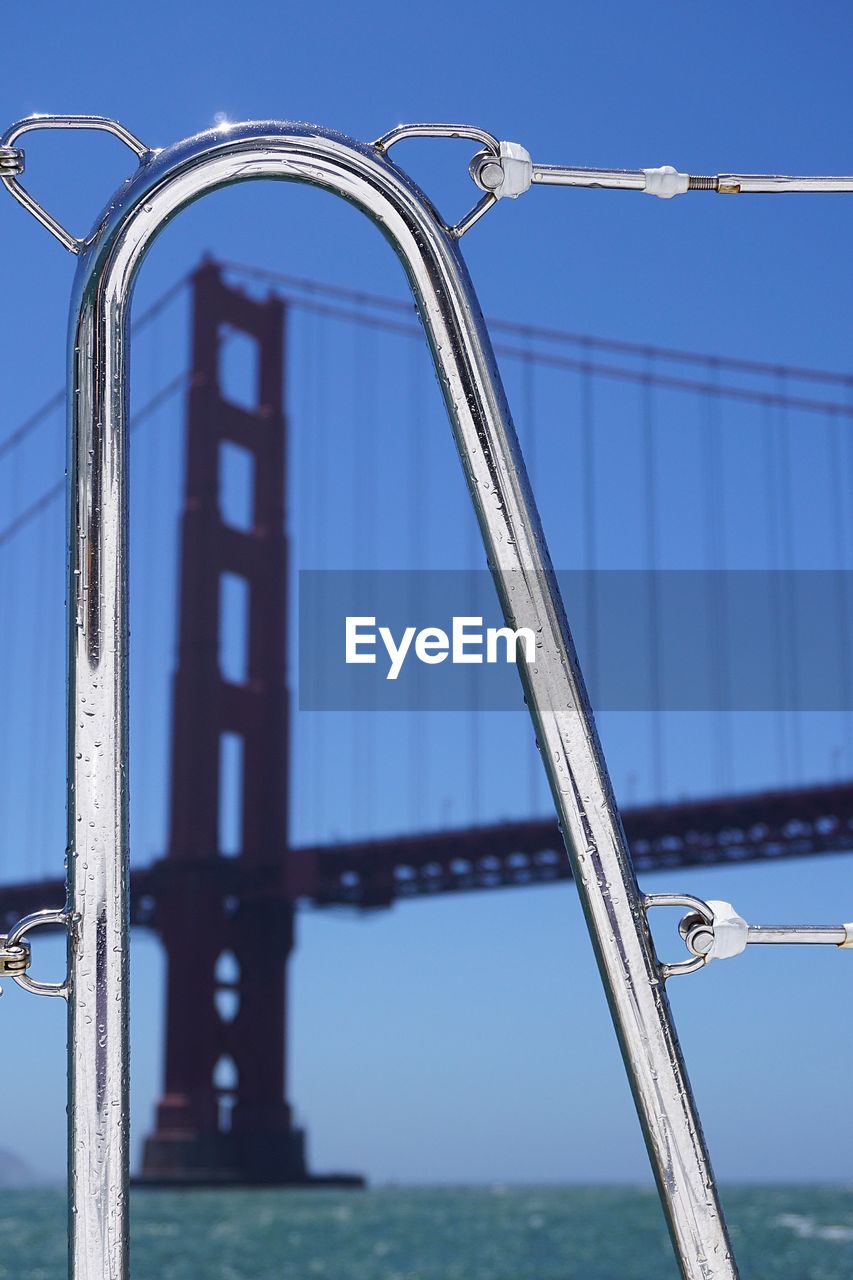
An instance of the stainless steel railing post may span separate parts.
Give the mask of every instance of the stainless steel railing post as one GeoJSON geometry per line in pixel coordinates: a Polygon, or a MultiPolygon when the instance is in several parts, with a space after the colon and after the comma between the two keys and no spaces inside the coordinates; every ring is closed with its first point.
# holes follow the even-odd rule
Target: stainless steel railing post
{"type": "Polygon", "coordinates": [[[129,845],[128,811],[127,434],[126,304],[122,298],[103,299],[87,290],[72,320],[70,342],[69,454],[68,721],[68,903],[77,925],[69,935],[68,1041],[69,1045],[69,1255],[72,1280],[124,1280],[128,1272],[128,921],[129,845]]]}
{"type": "MultiPolygon", "coordinates": [[[[72,909],[78,919],[69,955],[71,1084],[70,1089],[71,1273],[74,1280],[123,1280],[127,1272],[127,708],[126,543],[127,317],[135,274],[154,237],[179,210],[209,190],[252,178],[276,178],[323,187],[356,205],[379,226],[402,262],[421,313],[505,615],[513,627],[531,627],[541,641],[538,661],[522,671],[528,701],[684,1280],[735,1280],[736,1270],[639,891],[580,672],[489,340],[456,240],[493,201],[488,195],[456,229],[445,227],[427,199],[382,150],[312,126],[270,122],[222,127],[158,153],[142,154],[140,170],[115,196],[87,242],[62,239],[80,258],[70,332],[70,518],[69,877],[72,909]]],[[[0,175],[2,182],[15,185],[14,129],[4,139],[10,176],[0,175]]],[[[30,200],[31,209],[60,239],[63,229],[30,200]]]]}

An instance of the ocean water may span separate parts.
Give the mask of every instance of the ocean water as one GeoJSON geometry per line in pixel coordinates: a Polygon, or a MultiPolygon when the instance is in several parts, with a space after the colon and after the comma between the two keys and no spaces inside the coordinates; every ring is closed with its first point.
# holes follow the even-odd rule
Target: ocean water
{"type": "MultiPolygon", "coordinates": [[[[677,1280],[657,1196],[650,1188],[563,1187],[387,1188],[350,1192],[330,1190],[279,1191],[139,1192],[133,1197],[132,1272],[134,1280],[615,1280],[677,1280]]],[[[849,1280],[853,1273],[853,1187],[729,1187],[723,1194],[744,1280],[849,1280]]],[[[61,1280],[65,1275],[64,1195],[58,1191],[0,1191],[0,1277],[4,1280],[61,1280]]]]}

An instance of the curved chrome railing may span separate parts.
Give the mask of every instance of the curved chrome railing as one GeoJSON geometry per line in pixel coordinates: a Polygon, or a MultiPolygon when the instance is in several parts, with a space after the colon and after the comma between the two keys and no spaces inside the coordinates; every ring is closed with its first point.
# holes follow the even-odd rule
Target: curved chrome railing
{"type": "MultiPolygon", "coordinates": [[[[317,126],[274,122],[222,126],[159,152],[149,151],[122,127],[101,118],[41,117],[14,125],[0,142],[0,181],[80,259],[73,294],[69,341],[69,483],[70,487],[68,880],[69,964],[69,1115],[70,1267],[73,1280],[124,1280],[127,1274],[128,1090],[127,482],[128,318],[135,276],[155,237],[180,210],[210,190],[259,177],[301,182],[330,191],[358,207],[381,229],[403,264],[422,318],[507,623],[533,629],[540,641],[535,664],[521,666],[522,680],[684,1280],[734,1280],[736,1269],[664,988],[667,967],[658,963],[573,645],[489,339],[457,241],[502,195],[519,195],[534,182],[632,187],[665,197],[689,189],[735,189],[667,170],[587,171],[532,165],[524,149],[467,126],[406,126],[369,146],[317,126]],[[112,199],[87,239],[73,237],[20,186],[25,156],[14,144],[30,129],[56,126],[109,129],[139,155],[139,168],[112,199]],[[472,175],[485,194],[461,223],[449,228],[410,178],[388,158],[388,149],[406,136],[466,136],[484,148],[472,161],[472,175]]],[[[26,961],[18,942],[0,955],[13,977],[26,961]]],[[[712,929],[713,911],[698,922],[712,929]]],[[[694,968],[695,957],[670,973],[694,968]]]]}

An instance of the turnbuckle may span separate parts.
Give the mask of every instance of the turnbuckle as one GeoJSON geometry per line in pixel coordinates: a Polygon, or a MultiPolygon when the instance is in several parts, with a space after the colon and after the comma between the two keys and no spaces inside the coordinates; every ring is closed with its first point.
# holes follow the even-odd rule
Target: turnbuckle
{"type": "Polygon", "coordinates": [[[832,926],[779,926],[749,925],[735,910],[731,903],[720,900],[703,900],[689,895],[660,894],[644,896],[644,905],[647,911],[652,907],[667,906],[687,906],[688,912],[679,923],[679,932],[692,958],[675,964],[659,963],[661,974],[664,979],[693,972],[718,959],[732,958],[742,953],[748,945],[764,944],[833,945],[840,949],[853,949],[853,922],[832,926]]]}
{"type": "Polygon", "coordinates": [[[497,199],[521,194],[533,185],[565,186],[600,189],[635,190],[664,199],[694,191],[710,191],[722,194],[853,193],[853,176],[806,176],[755,174],[696,175],[682,172],[670,165],[637,169],[596,168],[536,163],[520,144],[500,142],[497,155],[486,150],[475,156],[470,168],[472,179],[481,190],[494,193],[497,199]]]}
{"type": "Polygon", "coordinates": [[[7,976],[12,978],[15,983],[32,994],[53,997],[68,998],[68,979],[60,983],[43,982],[30,978],[29,971],[31,964],[31,946],[25,937],[36,927],[57,925],[67,928],[71,927],[75,918],[64,910],[47,909],[32,913],[18,921],[8,934],[0,935],[0,977],[7,976]]]}

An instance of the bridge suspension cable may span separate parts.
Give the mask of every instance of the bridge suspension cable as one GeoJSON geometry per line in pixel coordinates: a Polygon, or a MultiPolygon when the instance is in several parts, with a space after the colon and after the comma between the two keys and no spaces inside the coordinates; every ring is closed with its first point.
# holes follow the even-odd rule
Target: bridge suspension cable
{"type": "MultiPolygon", "coordinates": [[[[820,415],[817,430],[832,429],[827,448],[835,448],[830,467],[833,490],[825,512],[833,525],[832,551],[839,565],[847,562],[838,451],[853,447],[840,425],[853,417],[853,375],[621,341],[509,321],[490,321],[499,356],[510,361],[518,380],[519,427],[534,482],[545,450],[554,442],[540,431],[563,432],[579,464],[564,468],[578,518],[586,568],[605,568],[616,546],[602,508],[601,479],[626,439],[611,433],[612,422],[621,416],[629,425],[639,464],[634,477],[638,548],[651,575],[648,599],[649,677],[653,702],[662,691],[661,616],[655,572],[666,565],[668,547],[661,515],[673,477],[665,460],[673,440],[690,433],[687,414],[673,415],[668,406],[692,396],[704,407],[705,565],[720,569],[726,559],[723,507],[736,507],[724,485],[720,418],[722,401],[763,406],[766,427],[768,528],[771,559],[777,568],[793,568],[791,527],[794,479],[790,435],[792,414],[820,415]],[[575,414],[564,413],[565,391],[554,392],[563,373],[571,374],[579,396],[575,414]]],[[[350,414],[366,448],[353,453],[352,483],[370,482],[380,452],[373,429],[382,431],[385,411],[370,384],[379,334],[411,342],[411,376],[400,381],[408,398],[413,462],[405,486],[411,564],[425,564],[422,530],[436,495],[430,471],[439,464],[426,454],[434,434],[423,427],[428,382],[420,359],[422,331],[409,305],[394,299],[230,262],[223,266],[236,277],[276,286],[303,329],[295,377],[304,385],[303,422],[292,436],[301,471],[297,501],[302,546],[313,547],[317,565],[326,566],[332,534],[323,503],[331,449],[338,446],[323,425],[330,415],[350,414]],[[353,374],[348,406],[337,398],[330,335],[334,329],[349,333],[353,374]]],[[[413,820],[423,821],[425,783],[431,768],[424,730],[428,716],[403,747],[403,788],[413,820]]],[[[642,766],[653,794],[678,784],[676,752],[667,752],[662,719],[651,716],[642,766]]],[[[466,732],[469,788],[474,819],[493,802],[480,768],[493,749],[474,721],[466,732]]],[[[0,442],[0,469],[17,497],[14,464],[17,449],[60,408],[63,397],[57,394],[0,442]]],[[[781,700],[796,695],[797,677],[790,626],[794,605],[780,582],[778,663],[781,700]]],[[[353,499],[353,546],[361,563],[371,564],[383,540],[380,512],[353,499]]],[[[0,551],[62,496],[65,483],[58,481],[34,496],[0,528],[0,551]]],[[[365,732],[353,726],[355,757],[363,760],[364,786],[351,797],[359,828],[371,828],[376,787],[365,732]]],[[[798,716],[790,711],[778,716],[780,772],[786,779],[800,776],[803,750],[798,716]]],[[[594,576],[587,582],[588,675],[595,686],[601,608],[594,576]]],[[[717,723],[714,753],[717,786],[725,784],[732,770],[731,724],[722,716],[717,723]]],[[[151,396],[132,417],[135,431],[187,385],[182,371],[151,396]]],[[[531,749],[530,758],[519,756],[520,776],[526,778],[527,806],[534,811],[541,793],[540,769],[531,749]]],[[[134,332],[146,329],[183,290],[184,277],[137,319],[134,332]]],[[[725,655],[714,650],[714,682],[721,705],[726,701],[725,655]]],[[[313,729],[311,776],[328,753],[319,724],[313,729]]],[[[322,820],[322,797],[309,781],[310,799],[298,800],[322,820]]],[[[153,728],[148,724],[143,733],[149,755],[153,728]]],[[[716,616],[725,610],[718,599],[709,605],[716,616]]],[[[468,551],[472,533],[459,523],[468,551]]],[[[734,431],[726,433],[727,447],[736,448],[734,431]]],[[[152,361],[149,383],[161,376],[152,361]]],[[[153,514],[144,516],[149,532],[153,514]]]]}
{"type": "MultiPolygon", "coordinates": [[[[52,485],[0,530],[0,547],[7,543],[26,527],[49,506],[60,499],[65,494],[65,483],[64,478],[52,485]]],[[[142,425],[181,390],[186,386],[188,375],[185,371],[175,377],[134,414],[131,426],[131,432],[142,425]]]]}
{"type": "MultiPolygon", "coordinates": [[[[525,339],[526,346],[495,343],[496,352],[521,360],[610,378],[763,403],[853,418],[853,402],[823,400],[775,391],[765,391],[655,373],[648,368],[628,368],[589,360],[589,351],[598,350],[634,356],[640,359],[688,364],[805,382],[823,383],[853,390],[853,373],[716,355],[658,345],[620,340],[490,317],[487,322],[491,331],[511,333],[525,339]],[[576,360],[532,347],[533,339],[579,347],[586,355],[576,360]]],[[[412,307],[400,300],[361,290],[354,290],[268,269],[225,260],[222,268],[244,278],[279,284],[293,291],[281,295],[292,306],[371,327],[419,337],[420,327],[411,321],[412,307]],[[347,309],[322,302],[323,298],[343,299],[358,309],[347,309]],[[408,317],[410,323],[401,323],[381,318],[384,311],[408,317]],[[367,315],[366,308],[375,308],[380,315],[367,315]]],[[[0,460],[64,404],[64,391],[58,391],[0,441],[0,460]]],[[[150,325],[188,285],[190,275],[182,275],[133,322],[132,333],[137,335],[150,325]]]]}
{"type": "MultiPolygon", "coordinates": [[[[813,381],[853,388],[853,373],[722,355],[712,355],[692,350],[606,337],[488,316],[487,323],[490,331],[512,333],[530,340],[537,339],[580,347],[583,351],[602,350],[636,356],[642,361],[657,360],[707,366],[712,359],[720,368],[776,377],[782,372],[797,381],[813,381]]],[[[221,264],[224,270],[245,278],[277,284],[305,295],[307,299],[336,298],[365,308],[369,307],[412,317],[412,303],[367,291],[354,289],[225,259],[221,264]]]]}

